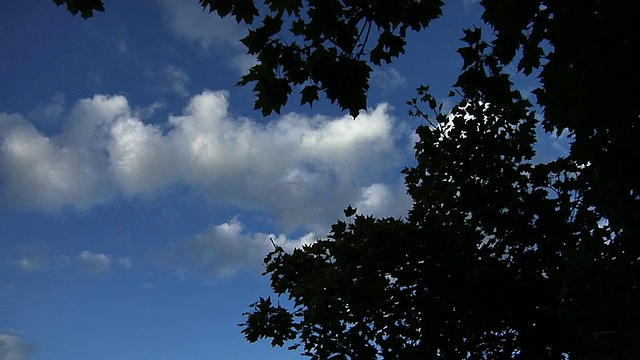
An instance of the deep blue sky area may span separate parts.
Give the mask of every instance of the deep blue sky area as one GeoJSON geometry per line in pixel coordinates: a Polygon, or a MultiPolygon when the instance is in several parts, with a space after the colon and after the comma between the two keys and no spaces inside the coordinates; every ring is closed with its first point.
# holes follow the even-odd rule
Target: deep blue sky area
{"type": "MultiPolygon", "coordinates": [[[[332,223],[343,218],[342,209],[351,203],[362,214],[403,217],[411,206],[400,170],[413,163],[414,130],[421,121],[408,117],[406,104],[420,84],[428,84],[443,102],[463,63],[456,53],[463,28],[479,24],[479,5],[473,0],[450,1],[443,17],[424,33],[409,35],[407,53],[389,66],[373,69],[368,111],[354,120],[326,101],[301,107],[295,94],[280,115],[263,117],[253,109],[254,95],[250,87],[234,86],[254,61],[238,41],[247,31],[233,21],[203,12],[196,1],[153,0],[105,1],[107,10],[86,21],[45,0],[2,1],[0,5],[0,360],[123,360],[286,359],[300,358],[298,353],[271,347],[267,340],[252,345],[244,340],[238,325],[250,303],[270,294],[268,279],[262,277],[262,259],[272,247],[269,238],[289,250],[327,235],[332,223]]],[[[541,134],[540,157],[562,154],[562,143],[541,134]]]]}

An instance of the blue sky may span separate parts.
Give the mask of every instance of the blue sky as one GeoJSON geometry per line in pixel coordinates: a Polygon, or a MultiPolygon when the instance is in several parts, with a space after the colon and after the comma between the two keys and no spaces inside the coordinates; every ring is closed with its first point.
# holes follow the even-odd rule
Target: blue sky
{"type": "MultiPolygon", "coordinates": [[[[463,26],[478,25],[478,6],[472,1],[453,1],[445,9],[445,20],[436,22],[429,32],[410,36],[407,55],[373,73],[369,110],[355,121],[325,101],[300,108],[295,96],[280,115],[265,117],[254,111],[252,89],[233,86],[253,62],[238,41],[247,29],[202,12],[196,1],[151,0],[124,2],[106,1],[107,12],[89,20],[74,17],[48,0],[3,1],[0,5],[0,311],[0,360],[49,360],[278,359],[299,358],[298,354],[270,347],[268,342],[246,343],[237,325],[251,302],[270,293],[267,279],[260,275],[262,258],[272,248],[269,237],[288,250],[326,235],[347,205],[356,206],[362,214],[402,217],[410,206],[399,170],[413,162],[414,129],[420,121],[408,117],[406,102],[421,83],[430,84],[443,101],[462,64],[456,53],[463,26]]],[[[550,140],[544,153],[554,151],[550,140]]]]}

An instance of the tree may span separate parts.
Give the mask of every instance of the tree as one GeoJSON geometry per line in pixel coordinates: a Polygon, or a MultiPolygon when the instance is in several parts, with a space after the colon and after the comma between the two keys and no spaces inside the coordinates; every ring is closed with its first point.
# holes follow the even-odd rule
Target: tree
{"type": "Polygon", "coordinates": [[[271,337],[273,346],[293,342],[293,349],[302,346],[304,354],[317,359],[375,358],[560,359],[631,359],[640,356],[640,325],[638,273],[639,178],[626,167],[638,163],[638,152],[632,141],[638,136],[639,109],[631,101],[639,95],[632,82],[620,82],[622,78],[637,79],[639,73],[628,54],[638,48],[638,34],[633,29],[629,7],[596,1],[568,2],[486,0],[483,18],[494,32],[488,41],[479,29],[466,29],[463,40],[468,45],[459,49],[465,65],[455,86],[461,100],[451,113],[445,115],[426,87],[419,89],[419,99],[411,100],[412,114],[425,119],[416,148],[417,166],[405,170],[407,187],[415,203],[406,220],[356,216],[350,223],[338,222],[327,239],[288,254],[278,247],[264,260],[276,296],[290,299],[290,306],[274,305],[271,298],[261,298],[247,315],[243,331],[249,341],[271,337]],[[570,155],[549,163],[533,164],[535,129],[540,123],[548,132],[567,132],[572,141],[570,155]],[[511,65],[526,76],[537,73],[541,86],[536,90],[537,104],[531,104],[512,88],[511,75],[504,68],[511,65]],[[433,113],[420,109],[426,103],[433,113]]]}
{"type": "MultiPolygon", "coordinates": [[[[458,50],[465,63],[454,89],[459,104],[447,115],[425,85],[409,103],[413,115],[424,119],[416,146],[417,166],[405,170],[407,188],[415,203],[406,219],[378,219],[356,215],[351,207],[344,212],[350,220],[334,224],[329,237],[288,254],[278,247],[264,259],[273,290],[284,306],[268,297],[257,300],[242,326],[248,341],[270,338],[274,347],[290,344],[312,358],[420,358],[623,359],[640,357],[639,265],[640,177],[632,167],[640,162],[637,145],[640,110],[635,105],[640,71],[634,62],[640,34],[635,29],[635,13],[632,2],[521,0],[482,0],[483,18],[491,32],[485,35],[477,28],[464,30],[463,46],[458,50]],[[551,133],[566,133],[571,141],[570,155],[548,163],[533,163],[536,127],[551,133]],[[509,67],[526,76],[536,76],[540,84],[533,104],[513,88],[509,67]]],[[[396,0],[265,0],[262,7],[249,0],[198,0],[205,9],[253,26],[243,43],[260,61],[239,83],[252,83],[257,94],[256,107],[266,114],[280,110],[296,86],[301,88],[301,104],[315,102],[321,93],[353,115],[365,108],[370,68],[403,54],[407,30],[424,31],[441,13],[441,1],[396,0]]],[[[64,1],[72,13],[97,8],[101,1],[64,1]]]]}
{"type": "MultiPolygon", "coordinates": [[[[405,170],[408,190],[415,202],[407,221],[356,216],[347,222],[337,222],[328,238],[289,254],[278,248],[267,257],[266,264],[274,292],[291,300],[291,309],[273,304],[270,298],[260,299],[247,315],[243,330],[249,341],[270,337],[274,346],[291,341],[313,359],[381,358],[400,359],[630,359],[639,356],[638,271],[637,261],[624,260],[619,235],[602,222],[603,216],[592,206],[585,204],[579,178],[583,165],[564,158],[547,164],[532,164],[536,118],[526,102],[515,93],[510,106],[497,106],[480,96],[456,107],[450,116],[436,112],[436,121],[419,127],[420,140],[416,149],[418,166],[405,170]]],[[[416,115],[431,118],[416,108],[416,115]]],[[[433,98],[426,94],[424,100],[432,103],[433,98]]]]}

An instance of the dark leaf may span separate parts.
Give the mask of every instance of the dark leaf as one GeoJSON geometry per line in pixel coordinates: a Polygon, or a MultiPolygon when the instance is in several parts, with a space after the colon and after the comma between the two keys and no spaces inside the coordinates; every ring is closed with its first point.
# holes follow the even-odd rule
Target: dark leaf
{"type": "Polygon", "coordinates": [[[350,204],[346,209],[343,210],[344,214],[346,217],[350,217],[356,214],[357,210],[357,208],[353,208],[350,204]]]}
{"type": "Polygon", "coordinates": [[[93,16],[95,11],[104,12],[105,8],[103,2],[100,0],[52,0],[58,6],[65,4],[68,11],[73,15],[80,13],[81,17],[87,19],[93,16]]]}
{"type": "Polygon", "coordinates": [[[302,95],[301,100],[301,105],[303,105],[307,102],[310,106],[314,103],[313,102],[319,99],[318,92],[320,90],[318,86],[312,85],[308,85],[310,86],[305,86],[301,92],[302,95]]]}

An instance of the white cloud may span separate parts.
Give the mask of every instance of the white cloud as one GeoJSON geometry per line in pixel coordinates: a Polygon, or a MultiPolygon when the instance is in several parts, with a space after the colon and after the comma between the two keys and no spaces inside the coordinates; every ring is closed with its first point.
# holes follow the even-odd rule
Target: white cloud
{"type": "Polygon", "coordinates": [[[6,201],[11,204],[17,204],[28,207],[51,208],[72,204],[80,208],[88,207],[97,200],[96,196],[105,192],[101,189],[102,182],[97,168],[99,165],[89,153],[65,146],[58,145],[54,140],[39,133],[32,125],[25,122],[18,116],[7,116],[0,113],[0,122],[4,122],[8,119],[15,124],[8,129],[0,129],[0,174],[4,181],[3,195],[6,201]]]}
{"type": "Polygon", "coordinates": [[[0,177],[4,185],[2,190],[3,202],[21,207],[55,210],[67,206],[84,209],[106,200],[109,196],[109,180],[104,172],[108,159],[104,153],[106,142],[106,131],[113,120],[130,112],[126,99],[120,96],[110,97],[97,95],[91,99],[79,100],[66,120],[62,133],[56,136],[46,136],[20,115],[0,113],[0,177]]]}
{"type": "Polygon", "coordinates": [[[13,334],[4,333],[0,333],[0,360],[28,360],[32,358],[33,351],[33,347],[26,343],[24,341],[21,337],[13,334]]]}
{"type": "Polygon", "coordinates": [[[173,185],[183,185],[219,204],[243,208],[257,209],[273,213],[285,228],[292,229],[303,225],[312,232],[324,231],[346,205],[361,202],[373,211],[398,211],[393,216],[402,216],[409,206],[404,191],[396,190],[400,170],[410,153],[405,144],[411,139],[410,132],[393,118],[384,104],[362,114],[355,120],[348,116],[338,118],[310,117],[292,113],[265,123],[230,116],[228,112],[228,94],[223,91],[205,91],[190,100],[182,115],[170,116],[165,124],[146,124],[137,111],[132,110],[125,97],[99,95],[78,101],[69,113],[59,134],[47,136],[19,115],[0,114],[0,174],[2,202],[6,205],[54,211],[67,207],[85,209],[119,196],[132,198],[154,196],[166,192],[173,185]],[[376,184],[390,188],[374,207],[374,195],[380,197],[380,188],[370,188],[368,196],[361,191],[376,184]]]}
{"type": "Polygon", "coordinates": [[[360,199],[353,205],[358,209],[358,213],[366,215],[374,214],[379,217],[404,217],[404,211],[411,207],[411,199],[406,193],[406,188],[403,183],[398,183],[394,186],[378,183],[361,188],[360,193],[360,199]]]}
{"type": "Polygon", "coordinates": [[[171,173],[172,159],[168,146],[163,140],[162,132],[160,128],[154,125],[146,124],[135,118],[123,118],[113,124],[110,130],[111,140],[107,146],[110,162],[110,171],[113,175],[115,180],[127,195],[147,194],[166,185],[174,179],[171,173]]]}
{"type": "Polygon", "coordinates": [[[238,70],[241,75],[246,75],[249,71],[250,68],[258,64],[258,58],[253,55],[240,53],[232,57],[231,61],[231,65],[238,70]]]}
{"type": "Polygon", "coordinates": [[[265,255],[274,248],[271,241],[287,250],[307,244],[316,240],[315,235],[310,233],[297,239],[289,239],[283,235],[278,235],[261,233],[247,234],[243,225],[239,220],[234,219],[228,222],[212,227],[192,238],[176,244],[170,248],[153,255],[160,264],[171,268],[181,275],[193,275],[202,276],[206,278],[230,276],[245,268],[260,266],[265,255]]]}
{"type": "Polygon", "coordinates": [[[101,274],[106,273],[110,271],[110,264],[111,260],[107,255],[100,253],[92,253],[85,250],[80,253],[77,257],[77,259],[82,267],[90,272],[94,274],[101,274]]]}

